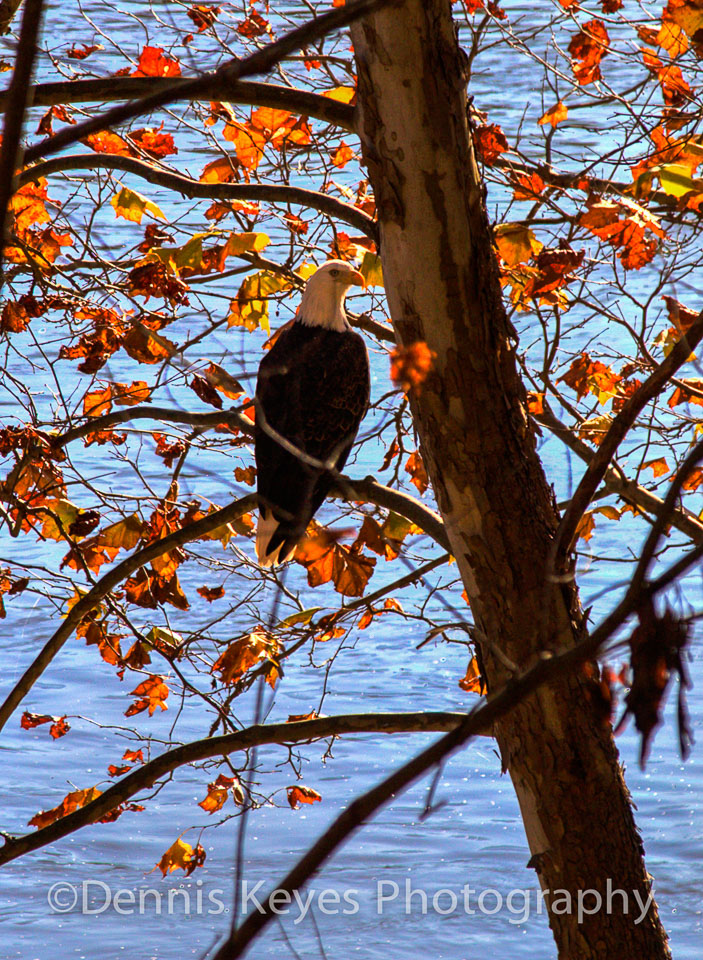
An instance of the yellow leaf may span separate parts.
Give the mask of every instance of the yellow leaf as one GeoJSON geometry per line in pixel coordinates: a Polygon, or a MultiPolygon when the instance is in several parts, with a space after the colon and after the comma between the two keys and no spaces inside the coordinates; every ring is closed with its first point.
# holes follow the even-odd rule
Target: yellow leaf
{"type": "Polygon", "coordinates": [[[110,203],[114,207],[117,217],[122,217],[140,224],[145,211],[166,221],[166,216],[157,205],[142,195],[125,187],[121,187],[120,191],[111,199],[110,203]]]}
{"type": "Polygon", "coordinates": [[[194,235],[183,247],[161,247],[151,248],[149,259],[155,258],[174,268],[177,273],[185,267],[195,271],[199,270],[202,266],[203,255],[202,240],[211,235],[206,233],[194,235]]]}
{"type": "Polygon", "coordinates": [[[231,233],[228,239],[225,247],[224,256],[235,256],[247,252],[258,252],[266,247],[270,243],[270,239],[265,233],[257,233],[249,232],[247,233],[231,233]]]}
{"type": "Polygon", "coordinates": [[[354,87],[340,86],[323,92],[323,96],[344,103],[349,104],[355,98],[356,92],[354,87]]]}
{"type": "Polygon", "coordinates": [[[380,257],[368,250],[364,255],[362,263],[360,267],[360,271],[365,281],[367,286],[383,286],[383,278],[382,267],[380,257]]]}
{"type": "Polygon", "coordinates": [[[596,508],[592,513],[598,513],[612,520],[619,520],[621,515],[618,509],[611,505],[607,505],[596,508]]]}
{"type": "Polygon", "coordinates": [[[517,223],[504,223],[495,228],[496,243],[501,257],[509,267],[514,267],[521,263],[526,263],[531,256],[539,253],[543,245],[528,227],[517,223]]]}
{"type": "Polygon", "coordinates": [[[538,120],[538,124],[543,125],[550,123],[553,129],[567,118],[568,114],[568,109],[561,99],[558,103],[546,111],[544,115],[538,120]]]}
{"type": "Polygon", "coordinates": [[[692,179],[689,166],[673,163],[655,168],[659,178],[662,190],[670,196],[680,197],[694,190],[700,192],[703,188],[703,181],[692,179]]]}
{"type": "Polygon", "coordinates": [[[60,522],[61,527],[52,516],[47,516],[43,523],[42,530],[43,535],[49,539],[57,541],[63,539],[69,528],[76,520],[79,516],[81,512],[76,505],[65,499],[60,499],[50,505],[51,510],[56,516],[60,522]]]}

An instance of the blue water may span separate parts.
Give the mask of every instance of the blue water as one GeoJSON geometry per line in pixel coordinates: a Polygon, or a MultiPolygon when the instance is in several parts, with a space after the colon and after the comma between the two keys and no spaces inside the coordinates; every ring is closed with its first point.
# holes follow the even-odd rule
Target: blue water
{"type": "MultiPolygon", "coordinates": [[[[250,953],[258,958],[297,956],[405,958],[423,950],[438,958],[465,960],[489,949],[496,959],[555,955],[539,897],[515,797],[490,740],[481,737],[445,764],[435,790],[433,815],[423,820],[429,780],[415,786],[384,809],[335,856],[309,886],[314,906],[305,913],[295,903],[250,953]],[[464,886],[471,887],[470,913],[464,908],[464,886]],[[406,880],[415,892],[406,909],[406,880]]],[[[180,768],[141,814],[126,813],[116,823],[91,826],[0,870],[2,956],[32,960],[108,957],[172,958],[201,956],[230,925],[236,818],[219,827],[197,806],[220,769],[180,768]],[[199,839],[207,851],[206,865],[189,877],[150,871],[180,834],[193,846],[199,839]],[[69,907],[74,892],[84,910],[52,911],[48,899],[69,907]]],[[[121,683],[95,652],[73,637],[22,705],[36,713],[70,714],[71,733],[53,743],[45,727],[23,732],[16,716],[3,732],[2,830],[22,834],[36,811],[55,806],[69,790],[107,783],[106,768],[137,744],[133,730],[151,739],[152,751],[207,735],[212,717],[198,700],[170,698],[168,712],[124,720],[136,674],[121,683]]],[[[272,721],[318,709],[327,714],[363,711],[466,710],[475,700],[457,687],[466,667],[466,648],[456,643],[421,644],[427,628],[420,620],[385,614],[368,629],[315,648],[315,667],[335,656],[329,672],[312,667],[304,650],[289,662],[267,716],[272,721]]],[[[337,741],[326,759],[324,744],[296,748],[290,760],[284,747],[259,751],[261,793],[272,798],[249,818],[244,879],[262,894],[278,881],[348,803],[432,741],[437,735],[362,736],[337,741]],[[321,793],[323,802],[290,811],[284,795],[300,768],[303,782],[321,793]]],[[[676,960],[699,960],[703,906],[699,866],[703,852],[703,767],[699,750],[685,764],[680,762],[671,703],[644,772],[637,765],[639,745],[631,727],[618,740],[662,916],[676,960]]],[[[217,543],[203,542],[193,552],[220,565],[214,572],[193,560],[178,572],[192,608],[185,614],[169,609],[169,627],[181,632],[203,628],[214,639],[227,639],[271,612],[272,594],[217,543]],[[247,595],[246,607],[213,624],[225,609],[199,599],[196,587],[225,582],[229,603],[247,595]]],[[[56,53],[72,42],[103,42],[107,49],[83,65],[101,75],[124,65],[110,41],[134,55],[149,38],[130,14],[143,14],[144,4],[126,3],[120,12],[94,1],[82,7],[106,34],[101,38],[66,5],[49,4],[45,37],[56,53]]],[[[8,617],[3,623],[3,694],[10,689],[54,628],[64,597],[48,600],[39,589],[8,600],[8,617]]],[[[627,517],[618,525],[601,524],[581,559],[584,606],[595,600],[594,622],[611,607],[627,569],[592,557],[623,557],[623,542],[636,548],[647,534],[644,526],[627,517]]],[[[240,461],[203,448],[181,475],[181,494],[224,504],[249,489],[233,482],[233,467],[251,462],[245,450],[240,461]]],[[[197,349],[241,378],[255,371],[265,334],[219,330],[197,349]]],[[[77,444],[73,463],[106,489],[131,495],[142,487],[128,461],[77,444]]],[[[477,102],[510,130],[526,104],[507,104],[490,77],[507,69],[503,47],[479,57],[474,83],[477,102]]],[[[442,623],[465,616],[453,566],[429,574],[427,584],[439,588],[428,613],[442,623]]],[[[559,498],[567,497],[580,470],[556,440],[544,440],[540,451],[559,498]]],[[[25,539],[1,544],[0,562],[56,567],[64,551],[25,539]]],[[[95,224],[105,252],[142,234],[114,216],[107,202],[95,224]]],[[[333,593],[310,590],[297,566],[285,583],[305,607],[336,603],[333,593]]],[[[165,334],[180,343],[203,327],[196,296],[165,334]]],[[[57,404],[52,383],[39,371],[27,380],[42,416],[49,421],[57,404]]],[[[701,729],[703,665],[695,644],[690,665],[694,688],[688,698],[694,727],[701,729]]],[[[353,475],[379,474],[384,444],[371,440],[348,470],[353,475]]],[[[181,142],[173,166],[196,175],[213,153],[181,142]]],[[[77,224],[89,207],[56,178],[50,189],[77,224]]],[[[236,291],[237,278],[198,286],[204,308],[224,309],[213,294],[236,291]]],[[[119,382],[146,377],[121,353],[102,372],[119,382]]],[[[373,351],[373,391],[375,401],[389,390],[386,354],[373,351]]],[[[144,459],[143,477],[162,496],[169,480],[159,461],[144,459]]],[[[416,614],[426,595],[423,586],[394,592],[407,614],[416,614]]],[[[407,568],[379,560],[370,590],[404,575],[407,568]]],[[[167,193],[121,175],[117,178],[171,211],[167,193]]],[[[272,242],[265,255],[282,260],[287,256],[286,233],[267,222],[272,242]]],[[[60,328],[39,319],[31,330],[51,353],[60,328]]],[[[58,363],[61,386],[80,401],[74,363],[58,363]]],[[[191,392],[175,385],[167,402],[191,409],[205,409],[191,392]]],[[[407,548],[411,564],[437,554],[423,537],[407,548]]],[[[205,69],[215,58],[204,37],[193,46],[194,63],[205,69]]],[[[233,704],[239,723],[250,723],[254,715],[253,696],[245,696],[233,704]]],[[[203,205],[193,205],[180,224],[203,230],[203,205]]],[[[684,587],[688,602],[700,607],[700,581],[692,574],[684,587]]],[[[293,175],[312,187],[321,186],[320,171],[305,167],[293,175]]],[[[127,448],[134,457],[152,424],[140,424],[127,448]]],[[[26,360],[16,353],[5,364],[19,377],[27,378],[26,360]]],[[[353,303],[384,318],[384,304],[378,299],[353,303]]],[[[142,610],[135,619],[144,629],[160,615],[142,610]]],[[[0,409],[4,418],[14,410],[8,393],[1,392],[0,409]]],[[[155,11],[181,21],[170,4],[153,4],[155,11]]],[[[291,301],[272,317],[274,326],[290,317],[291,301]]],[[[560,143],[565,152],[582,141],[579,131],[560,143]]],[[[529,318],[517,318],[524,340],[530,343],[529,318]]],[[[31,339],[17,338],[17,346],[37,356],[31,339]]],[[[525,71],[523,88],[537,90],[536,78],[525,71]]],[[[235,546],[251,557],[253,545],[239,538],[235,546]]],[[[382,422],[385,413],[377,411],[364,427],[382,422]]],[[[355,184],[353,172],[334,179],[355,184]]],[[[327,230],[319,243],[327,250],[331,237],[327,230]]],[[[150,42],[164,45],[153,26],[150,42]]],[[[285,600],[280,615],[296,609],[285,600]]],[[[511,13],[533,13],[515,4],[511,13]]],[[[44,62],[42,76],[55,76],[44,62]]],[[[324,515],[338,517],[338,505],[324,515]]]]}

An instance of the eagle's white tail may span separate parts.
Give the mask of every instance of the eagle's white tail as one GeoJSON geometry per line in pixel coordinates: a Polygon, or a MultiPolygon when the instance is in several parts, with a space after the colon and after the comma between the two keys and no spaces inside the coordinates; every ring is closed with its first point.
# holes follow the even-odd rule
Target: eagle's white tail
{"type": "Polygon", "coordinates": [[[279,527],[279,523],[271,512],[267,517],[260,508],[256,536],[256,552],[258,561],[261,566],[267,568],[275,565],[284,563],[292,557],[295,551],[295,546],[283,556],[280,555],[284,544],[279,545],[273,552],[269,553],[268,547],[274,534],[279,527]]]}

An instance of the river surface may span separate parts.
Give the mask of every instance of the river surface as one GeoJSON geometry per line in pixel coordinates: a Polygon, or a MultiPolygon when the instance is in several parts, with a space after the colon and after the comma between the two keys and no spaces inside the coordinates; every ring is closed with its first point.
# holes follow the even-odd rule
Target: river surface
{"type": "MultiPolygon", "coordinates": [[[[538,892],[514,792],[490,740],[480,737],[444,766],[435,789],[433,814],[423,819],[429,781],[420,782],[385,808],[336,855],[309,887],[313,905],[294,904],[256,945],[252,958],[314,957],[401,960],[421,954],[446,960],[464,960],[488,954],[497,960],[555,956],[555,950],[538,892]]],[[[185,880],[180,870],[165,879],[150,869],[185,828],[208,825],[198,807],[208,777],[188,767],[179,770],[142,814],[125,814],[115,823],[94,826],[14,862],[0,871],[0,955],[10,960],[69,960],[123,957],[142,960],[203,956],[231,922],[235,821],[202,836],[207,865],[185,880]]],[[[42,728],[24,732],[14,717],[2,735],[2,830],[22,834],[35,811],[57,804],[67,791],[104,780],[106,765],[117,762],[129,740],[115,741],[115,726],[123,722],[124,688],[90,649],[73,638],[32,692],[26,706],[35,712],[71,712],[71,734],[55,744],[42,728]]],[[[703,758],[698,747],[684,764],[678,753],[672,701],[644,772],[637,766],[639,743],[630,725],[618,739],[660,911],[676,960],[700,960],[703,925],[703,758]]],[[[434,739],[435,735],[399,737],[361,736],[336,742],[331,760],[319,746],[301,748],[305,781],[323,795],[323,802],[291,812],[280,793],[276,805],[259,809],[249,818],[244,876],[254,897],[272,887],[349,802],[434,739]]],[[[424,628],[379,617],[373,628],[354,636],[337,657],[323,710],[329,714],[360,711],[465,710],[474,701],[457,687],[466,665],[463,647],[427,645],[418,651],[424,628]]],[[[55,626],[42,602],[18,597],[2,625],[3,693],[11,687],[55,626]]],[[[268,719],[273,721],[314,708],[320,697],[320,675],[293,663],[281,683],[268,719]]],[[[510,51],[481,59],[476,77],[478,103],[506,124],[523,103],[506,105],[490,81],[491,71],[511,72],[510,51]]],[[[72,2],[48,4],[51,47],[93,39],[72,2]]],[[[616,564],[600,564],[584,582],[584,606],[595,600],[593,620],[612,607],[622,573],[616,564]]],[[[577,468],[554,439],[541,446],[548,474],[560,497],[566,496],[577,468]]],[[[692,645],[690,709],[694,730],[700,730],[703,713],[703,658],[698,641],[692,645]]],[[[230,487],[203,458],[190,480],[202,495],[224,504],[230,487]]],[[[94,3],[83,8],[104,20],[116,42],[133,49],[135,26],[122,13],[106,19],[105,5],[94,3]]],[[[267,788],[281,790],[295,779],[281,748],[265,748],[259,758],[273,769],[267,788]]],[[[194,710],[182,713],[177,731],[180,742],[206,735],[209,720],[194,710]]],[[[599,534],[598,552],[618,558],[630,528],[624,524],[599,534]]],[[[3,560],[47,561],[42,549],[15,541],[3,545],[3,560]]],[[[379,447],[349,468],[358,477],[377,470],[383,452],[379,447]]],[[[387,359],[379,354],[374,359],[374,395],[387,389],[387,359]]],[[[184,568],[180,579],[189,597],[202,581],[202,573],[184,568]]],[[[696,574],[685,584],[689,602],[701,607],[700,580],[696,574]]],[[[170,715],[153,717],[152,736],[168,738],[170,715]]],[[[116,462],[110,483],[131,483],[131,473],[116,462]]],[[[418,587],[395,594],[402,604],[414,604],[418,587]]],[[[243,722],[254,717],[253,701],[237,710],[243,722]]],[[[40,379],[27,385],[40,399],[48,387],[40,379]]],[[[374,587],[400,574],[380,572],[374,587]]],[[[150,188],[149,196],[166,203],[166,195],[150,188]]],[[[110,371],[120,381],[119,359],[110,371]]],[[[432,583],[452,580],[446,571],[432,583]]],[[[140,3],[121,7],[139,13],[140,3]]]]}

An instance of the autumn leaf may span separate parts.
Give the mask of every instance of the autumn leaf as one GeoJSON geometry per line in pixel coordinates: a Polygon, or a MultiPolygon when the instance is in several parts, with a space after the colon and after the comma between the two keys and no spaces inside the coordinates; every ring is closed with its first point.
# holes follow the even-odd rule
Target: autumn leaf
{"type": "Polygon", "coordinates": [[[415,451],[408,459],[405,466],[405,471],[410,474],[411,481],[416,487],[421,495],[425,493],[429,485],[429,479],[421,456],[419,452],[415,451]]]}
{"type": "Polygon", "coordinates": [[[205,4],[195,4],[185,12],[192,21],[200,34],[214,24],[221,10],[220,6],[205,4]]]}
{"type": "Polygon", "coordinates": [[[342,140],[340,144],[330,153],[330,158],[334,166],[340,168],[344,167],[353,157],[353,150],[342,140]]]}
{"type": "Polygon", "coordinates": [[[606,29],[601,21],[594,19],[584,24],[581,30],[572,37],[567,50],[571,56],[574,75],[579,85],[585,85],[601,79],[600,63],[603,58],[608,55],[610,39],[606,29]]]}
{"type": "Polygon", "coordinates": [[[308,528],[306,538],[298,544],[294,556],[295,561],[306,567],[309,586],[315,587],[331,581],[335,587],[336,591],[346,596],[362,596],[376,563],[374,558],[360,554],[361,544],[348,548],[337,542],[337,537],[333,532],[321,527],[314,520],[308,528]]]}
{"type": "Polygon", "coordinates": [[[500,155],[509,149],[507,140],[500,126],[495,124],[477,126],[473,131],[473,139],[476,150],[480,158],[486,165],[490,166],[494,164],[500,155]]]}
{"type": "Polygon", "coordinates": [[[311,788],[301,785],[287,786],[287,799],[292,809],[297,809],[300,804],[311,804],[315,802],[321,802],[321,795],[311,788]]]}
{"type": "Polygon", "coordinates": [[[121,187],[120,191],[109,201],[115,210],[116,217],[121,217],[134,222],[140,223],[145,212],[165,220],[166,216],[157,205],[140,194],[125,187],[121,187]]]}
{"type": "Polygon", "coordinates": [[[154,868],[161,870],[163,877],[177,869],[183,869],[186,876],[190,876],[196,868],[202,867],[206,858],[206,853],[203,847],[199,844],[195,848],[178,838],[165,852],[154,868]]]}
{"type": "Polygon", "coordinates": [[[238,482],[242,482],[253,487],[257,473],[255,466],[250,466],[246,468],[241,468],[239,467],[235,468],[234,473],[235,478],[238,482]]]}
{"type": "Polygon", "coordinates": [[[431,372],[436,353],[430,349],[424,341],[418,341],[405,347],[398,347],[391,352],[390,376],[393,383],[407,393],[413,388],[419,389],[431,372]]]}
{"type": "Polygon", "coordinates": [[[197,589],[197,593],[210,603],[217,599],[222,598],[225,594],[224,587],[220,585],[216,587],[210,587],[202,586],[197,589]]]}
{"type": "Polygon", "coordinates": [[[177,77],[181,75],[181,69],[178,60],[165,55],[163,48],[145,46],[140,55],[137,68],[133,73],[134,76],[177,77]]]}
{"type": "Polygon", "coordinates": [[[469,664],[465,676],[458,683],[461,689],[467,692],[477,693],[483,695],[486,691],[486,687],[484,679],[481,674],[477,659],[474,655],[469,664]]]}
{"type": "Polygon", "coordinates": [[[520,223],[505,223],[497,226],[494,231],[496,242],[500,256],[508,267],[514,267],[521,263],[527,262],[532,256],[536,256],[544,246],[536,237],[532,230],[520,223]]]}
{"type": "Polygon", "coordinates": [[[669,472],[669,467],[665,458],[661,457],[653,460],[650,460],[642,464],[642,469],[647,469],[651,468],[655,478],[666,474],[669,472]]]}
{"type": "Polygon", "coordinates": [[[75,45],[67,50],[66,57],[70,59],[82,60],[85,59],[95,51],[103,49],[103,44],[90,45],[84,44],[80,46],[75,45]]]}
{"type": "Polygon", "coordinates": [[[578,524],[575,532],[577,537],[587,541],[591,540],[595,527],[595,520],[593,515],[593,511],[586,511],[581,518],[578,524]]]}
{"type": "Polygon", "coordinates": [[[143,748],[136,751],[132,751],[127,749],[123,755],[122,759],[130,762],[131,763],[144,763],[143,748]]]}
{"type": "Polygon", "coordinates": [[[295,722],[302,722],[310,720],[317,719],[320,715],[314,710],[309,713],[297,715],[289,715],[286,722],[290,723],[295,722]]]}
{"type": "Polygon", "coordinates": [[[208,785],[208,792],[206,798],[198,804],[202,808],[209,814],[219,811],[224,805],[231,793],[233,801],[238,805],[243,805],[244,801],[244,794],[237,776],[230,777],[220,774],[215,781],[208,785]]]}
{"type": "Polygon", "coordinates": [[[212,673],[218,672],[223,683],[228,685],[237,682],[254,666],[264,660],[269,660],[275,667],[280,651],[280,645],[277,639],[262,628],[258,628],[252,632],[236,640],[227,647],[217,660],[211,669],[212,673]]]}
{"type": "Polygon", "coordinates": [[[144,128],[130,131],[127,135],[129,141],[150,157],[156,159],[162,159],[168,156],[177,154],[178,150],[171,134],[162,132],[161,128],[144,128]]]}
{"type": "Polygon", "coordinates": [[[669,408],[673,408],[682,403],[690,403],[696,405],[703,405],[703,388],[703,380],[696,378],[688,378],[680,381],[680,385],[676,387],[668,401],[669,408]],[[697,390],[697,393],[692,392],[697,390]]]}
{"type": "Polygon", "coordinates": [[[237,25],[236,29],[239,34],[249,39],[255,38],[272,31],[269,24],[252,6],[250,14],[241,22],[237,25]]]}
{"type": "Polygon", "coordinates": [[[124,156],[132,156],[135,152],[131,146],[120,136],[110,131],[105,130],[90,134],[80,141],[97,153],[109,153],[124,156]]]}
{"type": "Polygon", "coordinates": [[[153,715],[158,706],[163,711],[168,709],[165,702],[170,692],[162,676],[156,675],[150,675],[148,679],[139,684],[129,695],[139,698],[125,711],[125,716],[129,717],[148,709],[149,716],[153,715]]]}
{"type": "Polygon", "coordinates": [[[563,101],[559,100],[555,105],[548,109],[538,121],[540,125],[550,124],[553,130],[560,123],[567,119],[568,114],[568,110],[563,101]]]}
{"type": "Polygon", "coordinates": [[[61,804],[49,810],[38,812],[27,824],[41,829],[64,817],[87,804],[101,795],[101,791],[94,787],[73,791],[66,795],[61,804]]]}
{"type": "Polygon", "coordinates": [[[197,395],[204,402],[213,406],[218,409],[223,409],[223,402],[221,397],[210,383],[203,376],[195,375],[190,382],[189,386],[197,395]]]}

